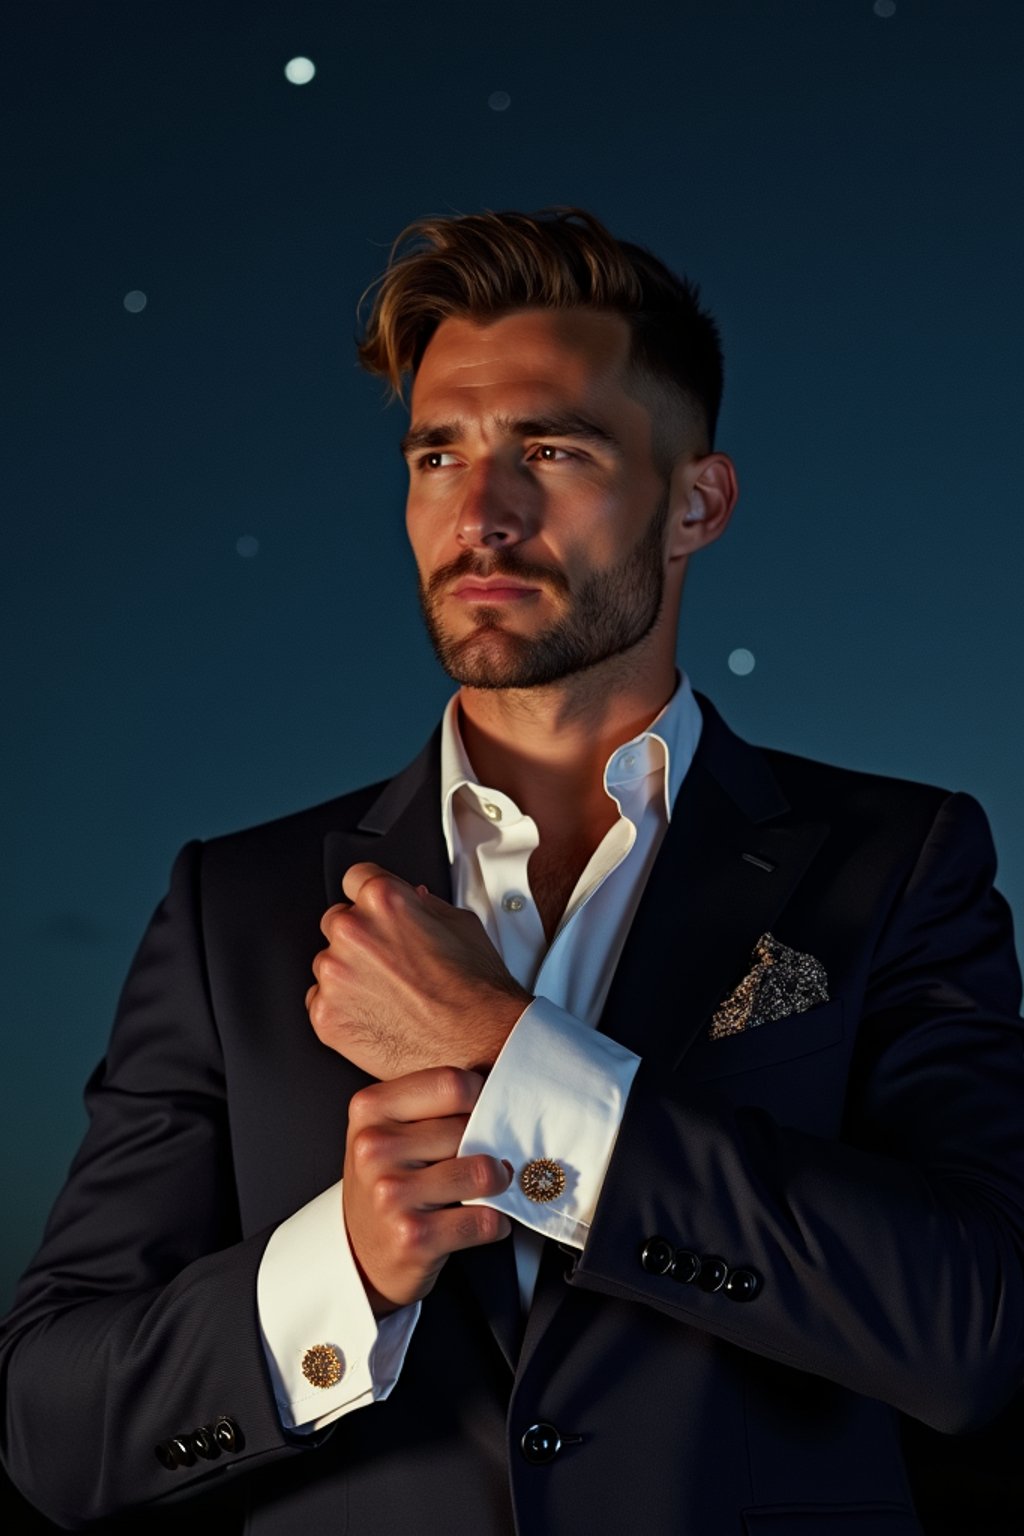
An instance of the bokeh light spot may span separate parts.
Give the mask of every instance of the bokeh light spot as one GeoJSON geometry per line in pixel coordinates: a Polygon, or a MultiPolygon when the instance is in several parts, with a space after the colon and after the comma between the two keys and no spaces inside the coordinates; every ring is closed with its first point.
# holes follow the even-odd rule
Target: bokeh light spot
{"type": "Polygon", "coordinates": [[[755,668],[755,657],[749,649],[743,648],[737,648],[730,653],[728,659],[728,666],[733,673],[739,676],[749,675],[755,668]]]}
{"type": "Polygon", "coordinates": [[[147,294],[139,290],[132,290],[125,294],[123,301],[124,307],[129,313],[140,313],[147,306],[147,294]]]}
{"type": "Polygon", "coordinates": [[[493,111],[500,112],[507,110],[511,103],[511,96],[507,91],[499,90],[491,93],[488,98],[488,105],[493,111]]]}
{"type": "Polygon", "coordinates": [[[896,5],[895,0],[874,0],[874,4],[873,9],[875,14],[881,18],[886,19],[890,18],[896,13],[896,5]]]}
{"type": "Polygon", "coordinates": [[[299,56],[292,59],[285,65],[284,72],[287,80],[294,85],[303,85],[309,83],[313,78],[316,72],[315,65],[307,57],[299,56]]]}
{"type": "Polygon", "coordinates": [[[251,535],[242,535],[236,542],[236,551],[242,558],[250,559],[256,556],[260,547],[258,538],[251,535]]]}

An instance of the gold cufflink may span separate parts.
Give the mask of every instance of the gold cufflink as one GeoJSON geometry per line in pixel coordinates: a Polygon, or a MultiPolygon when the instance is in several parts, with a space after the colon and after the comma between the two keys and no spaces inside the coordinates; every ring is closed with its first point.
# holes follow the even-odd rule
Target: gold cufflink
{"type": "Polygon", "coordinates": [[[304,1378],[316,1388],[327,1389],[334,1386],[341,1380],[344,1370],[342,1355],[332,1346],[324,1344],[317,1344],[306,1351],[302,1361],[301,1368],[304,1378]]]}
{"type": "Polygon", "coordinates": [[[536,1203],[546,1203],[557,1198],[565,1190],[566,1176],[562,1167],[553,1160],[542,1158],[533,1160],[522,1168],[519,1178],[520,1187],[528,1199],[536,1203]]]}

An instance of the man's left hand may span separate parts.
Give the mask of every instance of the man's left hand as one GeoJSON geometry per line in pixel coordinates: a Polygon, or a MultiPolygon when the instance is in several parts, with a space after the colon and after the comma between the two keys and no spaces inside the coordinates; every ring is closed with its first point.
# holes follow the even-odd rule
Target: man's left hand
{"type": "Polygon", "coordinates": [[[406,882],[371,862],[352,864],[341,883],[347,901],[327,909],[320,926],[329,943],[313,960],[315,983],[306,994],[306,1007],[319,1040],[379,1079],[391,1079],[420,1069],[445,1065],[486,1071],[493,1063],[517,1019],[533,999],[511,976],[476,916],[406,882]]]}

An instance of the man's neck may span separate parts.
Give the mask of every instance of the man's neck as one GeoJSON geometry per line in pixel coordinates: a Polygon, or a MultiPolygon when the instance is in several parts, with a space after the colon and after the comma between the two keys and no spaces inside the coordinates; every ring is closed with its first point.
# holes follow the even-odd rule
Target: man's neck
{"type": "Polygon", "coordinates": [[[467,754],[480,783],[503,792],[536,821],[543,840],[569,845],[595,844],[617,818],[616,808],[603,787],[603,772],[609,756],[619,746],[647,728],[670,700],[677,682],[674,664],[668,674],[636,679],[630,688],[611,689],[587,686],[586,675],[549,687],[514,690],[460,689],[458,724],[467,754]]]}

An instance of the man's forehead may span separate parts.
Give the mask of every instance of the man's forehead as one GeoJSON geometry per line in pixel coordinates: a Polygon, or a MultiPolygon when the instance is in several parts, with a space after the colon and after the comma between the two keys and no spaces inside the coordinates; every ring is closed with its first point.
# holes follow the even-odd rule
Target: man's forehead
{"type": "Polygon", "coordinates": [[[630,330],[621,316],[609,312],[578,310],[560,311],[519,311],[487,323],[456,316],[443,321],[430,341],[413,382],[410,398],[411,422],[492,411],[528,417],[567,411],[592,411],[602,403],[624,399],[622,383],[629,355],[630,330]]]}
{"type": "Polygon", "coordinates": [[[573,375],[588,376],[621,373],[629,358],[631,334],[626,320],[615,312],[578,307],[564,310],[523,309],[486,321],[459,315],[442,320],[426,348],[414,382],[422,387],[443,377],[470,388],[487,381],[511,381],[533,375],[541,380],[568,369],[573,375]]]}

